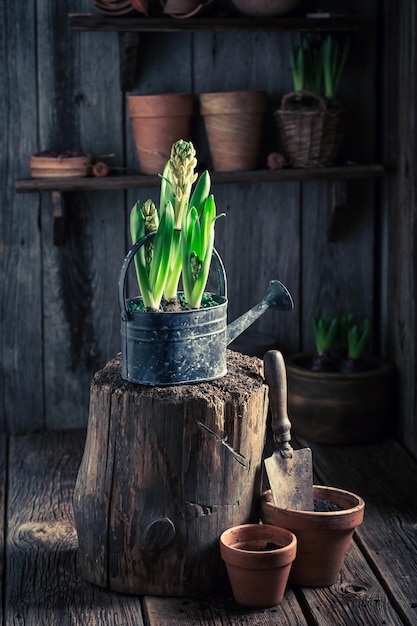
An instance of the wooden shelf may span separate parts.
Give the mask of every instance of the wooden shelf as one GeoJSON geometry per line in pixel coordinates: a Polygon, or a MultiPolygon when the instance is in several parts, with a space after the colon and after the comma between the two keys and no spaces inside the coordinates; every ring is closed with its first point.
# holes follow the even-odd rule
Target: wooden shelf
{"type": "Polygon", "coordinates": [[[365,19],[357,12],[348,12],[341,15],[330,17],[250,18],[243,16],[236,17],[222,16],[207,18],[198,18],[176,19],[168,17],[124,17],[98,16],[91,14],[69,14],[69,25],[72,30],[77,31],[115,32],[119,33],[120,63],[120,86],[122,91],[130,91],[134,88],[136,71],[139,55],[139,45],[140,33],[185,32],[207,31],[220,32],[260,31],[269,32],[348,32],[357,31],[365,19]]]}
{"type": "MultiPolygon", "coordinates": [[[[306,169],[292,168],[277,170],[262,170],[235,172],[211,172],[212,184],[261,183],[272,183],[315,180],[358,179],[381,177],[384,173],[384,165],[376,163],[377,164],[340,166],[335,167],[306,169]]],[[[15,188],[17,192],[33,192],[54,191],[65,192],[128,189],[159,186],[160,178],[156,175],[144,175],[137,174],[121,176],[112,175],[102,178],[89,177],[83,178],[47,178],[19,180],[15,181],[15,188]]]]}
{"type": "Polygon", "coordinates": [[[69,21],[70,29],[78,31],[136,32],[184,32],[207,31],[254,31],[258,30],[267,31],[318,32],[345,32],[358,30],[363,19],[359,14],[354,13],[350,15],[343,15],[343,17],[319,18],[294,17],[286,18],[271,18],[227,17],[177,19],[161,17],[154,18],[144,17],[125,17],[97,16],[90,14],[69,14],[69,21]]]}

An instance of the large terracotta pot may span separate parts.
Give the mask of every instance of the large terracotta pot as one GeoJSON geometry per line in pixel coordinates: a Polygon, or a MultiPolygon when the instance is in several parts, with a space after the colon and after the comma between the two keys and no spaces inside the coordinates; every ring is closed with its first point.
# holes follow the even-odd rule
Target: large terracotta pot
{"type": "Polygon", "coordinates": [[[389,423],[392,431],[392,421],[396,405],[396,367],[391,363],[375,357],[368,357],[367,362],[370,369],[361,372],[348,374],[333,372],[314,372],[310,370],[312,355],[304,354],[296,354],[286,358],[288,389],[288,412],[294,434],[311,442],[329,444],[354,444],[370,442],[382,437],[387,432],[389,423]]]}
{"type": "Polygon", "coordinates": [[[176,93],[178,94],[164,94],[129,96],[127,100],[128,114],[131,120],[139,164],[140,171],[147,174],[153,174],[162,173],[164,166],[169,158],[172,145],[179,139],[189,140],[190,131],[190,121],[193,110],[193,99],[192,94],[176,93]]]}
{"type": "Polygon", "coordinates": [[[363,522],[365,504],[362,498],[350,492],[332,487],[314,485],[314,498],[322,503],[321,509],[336,507],[339,510],[309,511],[286,509],[275,506],[271,492],[267,491],[261,496],[261,518],[263,523],[288,529],[297,536],[297,555],[291,570],[290,581],[294,584],[306,587],[318,587],[329,586],[335,582],[340,572],[355,529],[363,522]]]}
{"type": "Polygon", "coordinates": [[[296,555],[297,541],[294,534],[284,529],[264,524],[247,524],[230,528],[222,533],[220,540],[220,547],[221,557],[225,562],[234,598],[238,604],[256,608],[266,608],[277,605],[282,602],[292,563],[296,555]]]}
{"type": "Polygon", "coordinates": [[[258,165],[263,115],[266,104],[266,95],[264,91],[244,91],[204,93],[200,94],[200,110],[204,119],[214,170],[219,171],[235,171],[255,169],[258,165]]]}

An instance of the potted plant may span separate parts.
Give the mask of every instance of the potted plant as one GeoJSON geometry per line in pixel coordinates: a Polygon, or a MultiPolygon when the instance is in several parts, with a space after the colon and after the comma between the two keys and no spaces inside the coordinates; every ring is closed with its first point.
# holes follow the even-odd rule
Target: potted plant
{"type": "Polygon", "coordinates": [[[223,264],[214,247],[214,228],[217,217],[214,196],[210,192],[211,183],[208,171],[204,171],[199,178],[195,170],[197,165],[196,152],[191,141],[177,140],[172,147],[170,156],[161,175],[160,202],[159,210],[150,199],[142,204],[136,202],[130,214],[130,228],[133,245],[125,259],[120,272],[118,293],[121,316],[122,362],[122,377],[131,382],[152,385],[168,385],[216,379],[226,374],[226,347],[269,307],[284,310],[293,309],[292,299],[286,288],[277,280],[270,281],[265,297],[259,305],[227,326],[227,282],[223,264]],[[125,299],[125,286],[128,268],[133,258],[141,296],[125,299]],[[218,293],[205,293],[212,258],[216,266],[218,282],[218,293]],[[183,291],[178,290],[181,278],[183,291]]]}
{"type": "Polygon", "coordinates": [[[343,135],[345,112],[342,105],[336,100],[336,95],[347,58],[350,41],[347,37],[342,45],[334,35],[328,34],[318,44],[310,42],[307,38],[302,38],[301,43],[294,46],[291,53],[291,68],[294,87],[294,91],[283,95],[280,108],[274,113],[284,150],[290,164],[295,167],[315,167],[332,165],[338,156],[343,135]]]}
{"type": "Polygon", "coordinates": [[[372,441],[384,435],[395,411],[396,395],[396,373],[394,364],[386,360],[364,353],[369,343],[371,331],[369,321],[356,322],[351,314],[341,317],[325,314],[317,314],[312,321],[316,350],[315,354],[304,353],[291,355],[286,358],[288,385],[288,410],[295,434],[312,442],[334,444],[354,444],[372,441]]]}

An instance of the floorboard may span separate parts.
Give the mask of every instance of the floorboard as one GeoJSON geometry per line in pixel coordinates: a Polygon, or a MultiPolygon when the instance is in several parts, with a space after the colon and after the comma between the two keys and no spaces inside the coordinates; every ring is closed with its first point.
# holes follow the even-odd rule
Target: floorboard
{"type": "Polygon", "coordinates": [[[364,523],[355,531],[358,544],[390,598],[392,603],[406,624],[413,626],[417,623],[417,529],[417,480],[416,463],[408,453],[396,442],[391,439],[377,443],[358,446],[328,446],[315,444],[311,445],[315,469],[322,483],[352,491],[361,496],[366,502],[364,523]]]}
{"type": "Polygon", "coordinates": [[[227,625],[252,626],[306,626],[307,622],[303,614],[292,590],[287,590],[282,604],[273,608],[258,610],[246,609],[237,605],[230,594],[221,597],[217,596],[201,599],[179,598],[168,598],[148,597],[144,598],[144,615],[150,626],[223,626],[227,625]]]}
{"type": "Polygon", "coordinates": [[[72,511],[72,495],[84,444],[85,433],[78,431],[52,432],[12,437],[10,443],[10,467],[6,561],[5,626],[20,624],[27,626],[51,625],[68,626],[99,626],[143,626],[140,599],[107,592],[82,580],[77,572],[77,540],[72,511]]]}
{"type": "MultiPolygon", "coordinates": [[[[7,464],[7,439],[5,435],[0,435],[0,583],[4,580],[4,567],[5,551],[4,547],[5,537],[5,521],[6,513],[5,502],[7,478],[6,468],[7,464]]],[[[3,584],[0,584],[0,623],[3,624],[3,584]]]]}

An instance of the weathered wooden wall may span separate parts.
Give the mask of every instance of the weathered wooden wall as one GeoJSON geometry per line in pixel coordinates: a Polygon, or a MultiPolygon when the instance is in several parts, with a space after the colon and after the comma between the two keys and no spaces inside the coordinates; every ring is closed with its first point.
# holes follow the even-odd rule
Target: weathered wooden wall
{"type": "MultiPolygon", "coordinates": [[[[55,247],[51,239],[51,194],[15,194],[14,180],[29,177],[28,157],[31,152],[56,147],[79,147],[96,155],[114,154],[113,164],[138,169],[124,95],[119,89],[118,34],[69,31],[67,15],[71,12],[92,12],[91,0],[51,2],[39,0],[20,11],[11,0],[5,0],[0,7],[0,81],[0,115],[5,131],[0,146],[1,211],[0,216],[1,327],[0,430],[18,432],[40,428],[78,427],[87,424],[89,387],[93,374],[119,351],[119,316],[115,294],[120,265],[128,248],[127,214],[136,198],[157,197],[156,190],[66,193],[67,235],[65,246],[55,247]]],[[[372,316],[376,329],[380,328],[380,302],[374,297],[385,283],[388,263],[391,269],[390,280],[395,282],[400,260],[386,256],[380,259],[379,224],[382,203],[376,182],[362,181],[347,183],[348,210],[342,215],[340,239],[330,244],[326,239],[334,201],[345,193],[344,184],[326,182],[217,185],[214,189],[219,209],[228,215],[217,225],[216,246],[224,259],[228,274],[231,321],[261,299],[270,277],[278,278],[288,286],[296,302],[293,314],[266,313],[254,326],[253,330],[273,337],[284,353],[312,347],[311,317],[319,308],[372,316]]],[[[194,92],[196,111],[193,127],[199,160],[211,166],[202,120],[198,114],[198,94],[205,91],[257,88],[267,90],[269,100],[260,165],[264,167],[267,153],[278,146],[272,112],[283,92],[292,89],[288,53],[295,35],[266,33],[201,33],[191,34],[149,34],[143,37],[143,46],[134,93],[194,92]]],[[[376,96],[380,59],[376,26],[380,3],[376,0],[349,4],[365,13],[371,22],[353,37],[349,63],[339,93],[349,112],[344,152],[347,159],[365,162],[381,159],[380,142],[375,140],[380,103],[376,96]]],[[[402,355],[399,325],[395,327],[382,323],[382,340],[374,343],[388,355],[402,355]]],[[[414,320],[411,305],[407,303],[407,324],[414,320]]],[[[410,257],[402,257],[401,264],[411,266],[410,257]]],[[[404,390],[409,408],[411,390],[404,390]]],[[[406,87],[411,94],[413,83],[409,80],[406,87]]],[[[410,348],[405,357],[413,360],[410,348]]],[[[408,132],[403,121],[403,136],[408,132]]]]}
{"type": "Polygon", "coordinates": [[[385,181],[384,190],[386,225],[384,236],[387,277],[382,303],[387,350],[398,365],[401,419],[399,425],[399,435],[411,452],[417,457],[417,313],[416,309],[417,287],[417,191],[416,169],[417,147],[417,15],[415,3],[404,0],[397,2],[386,2],[386,48],[385,63],[388,79],[387,99],[388,103],[385,122],[388,132],[385,137],[386,160],[390,167],[390,172],[385,181]]]}

